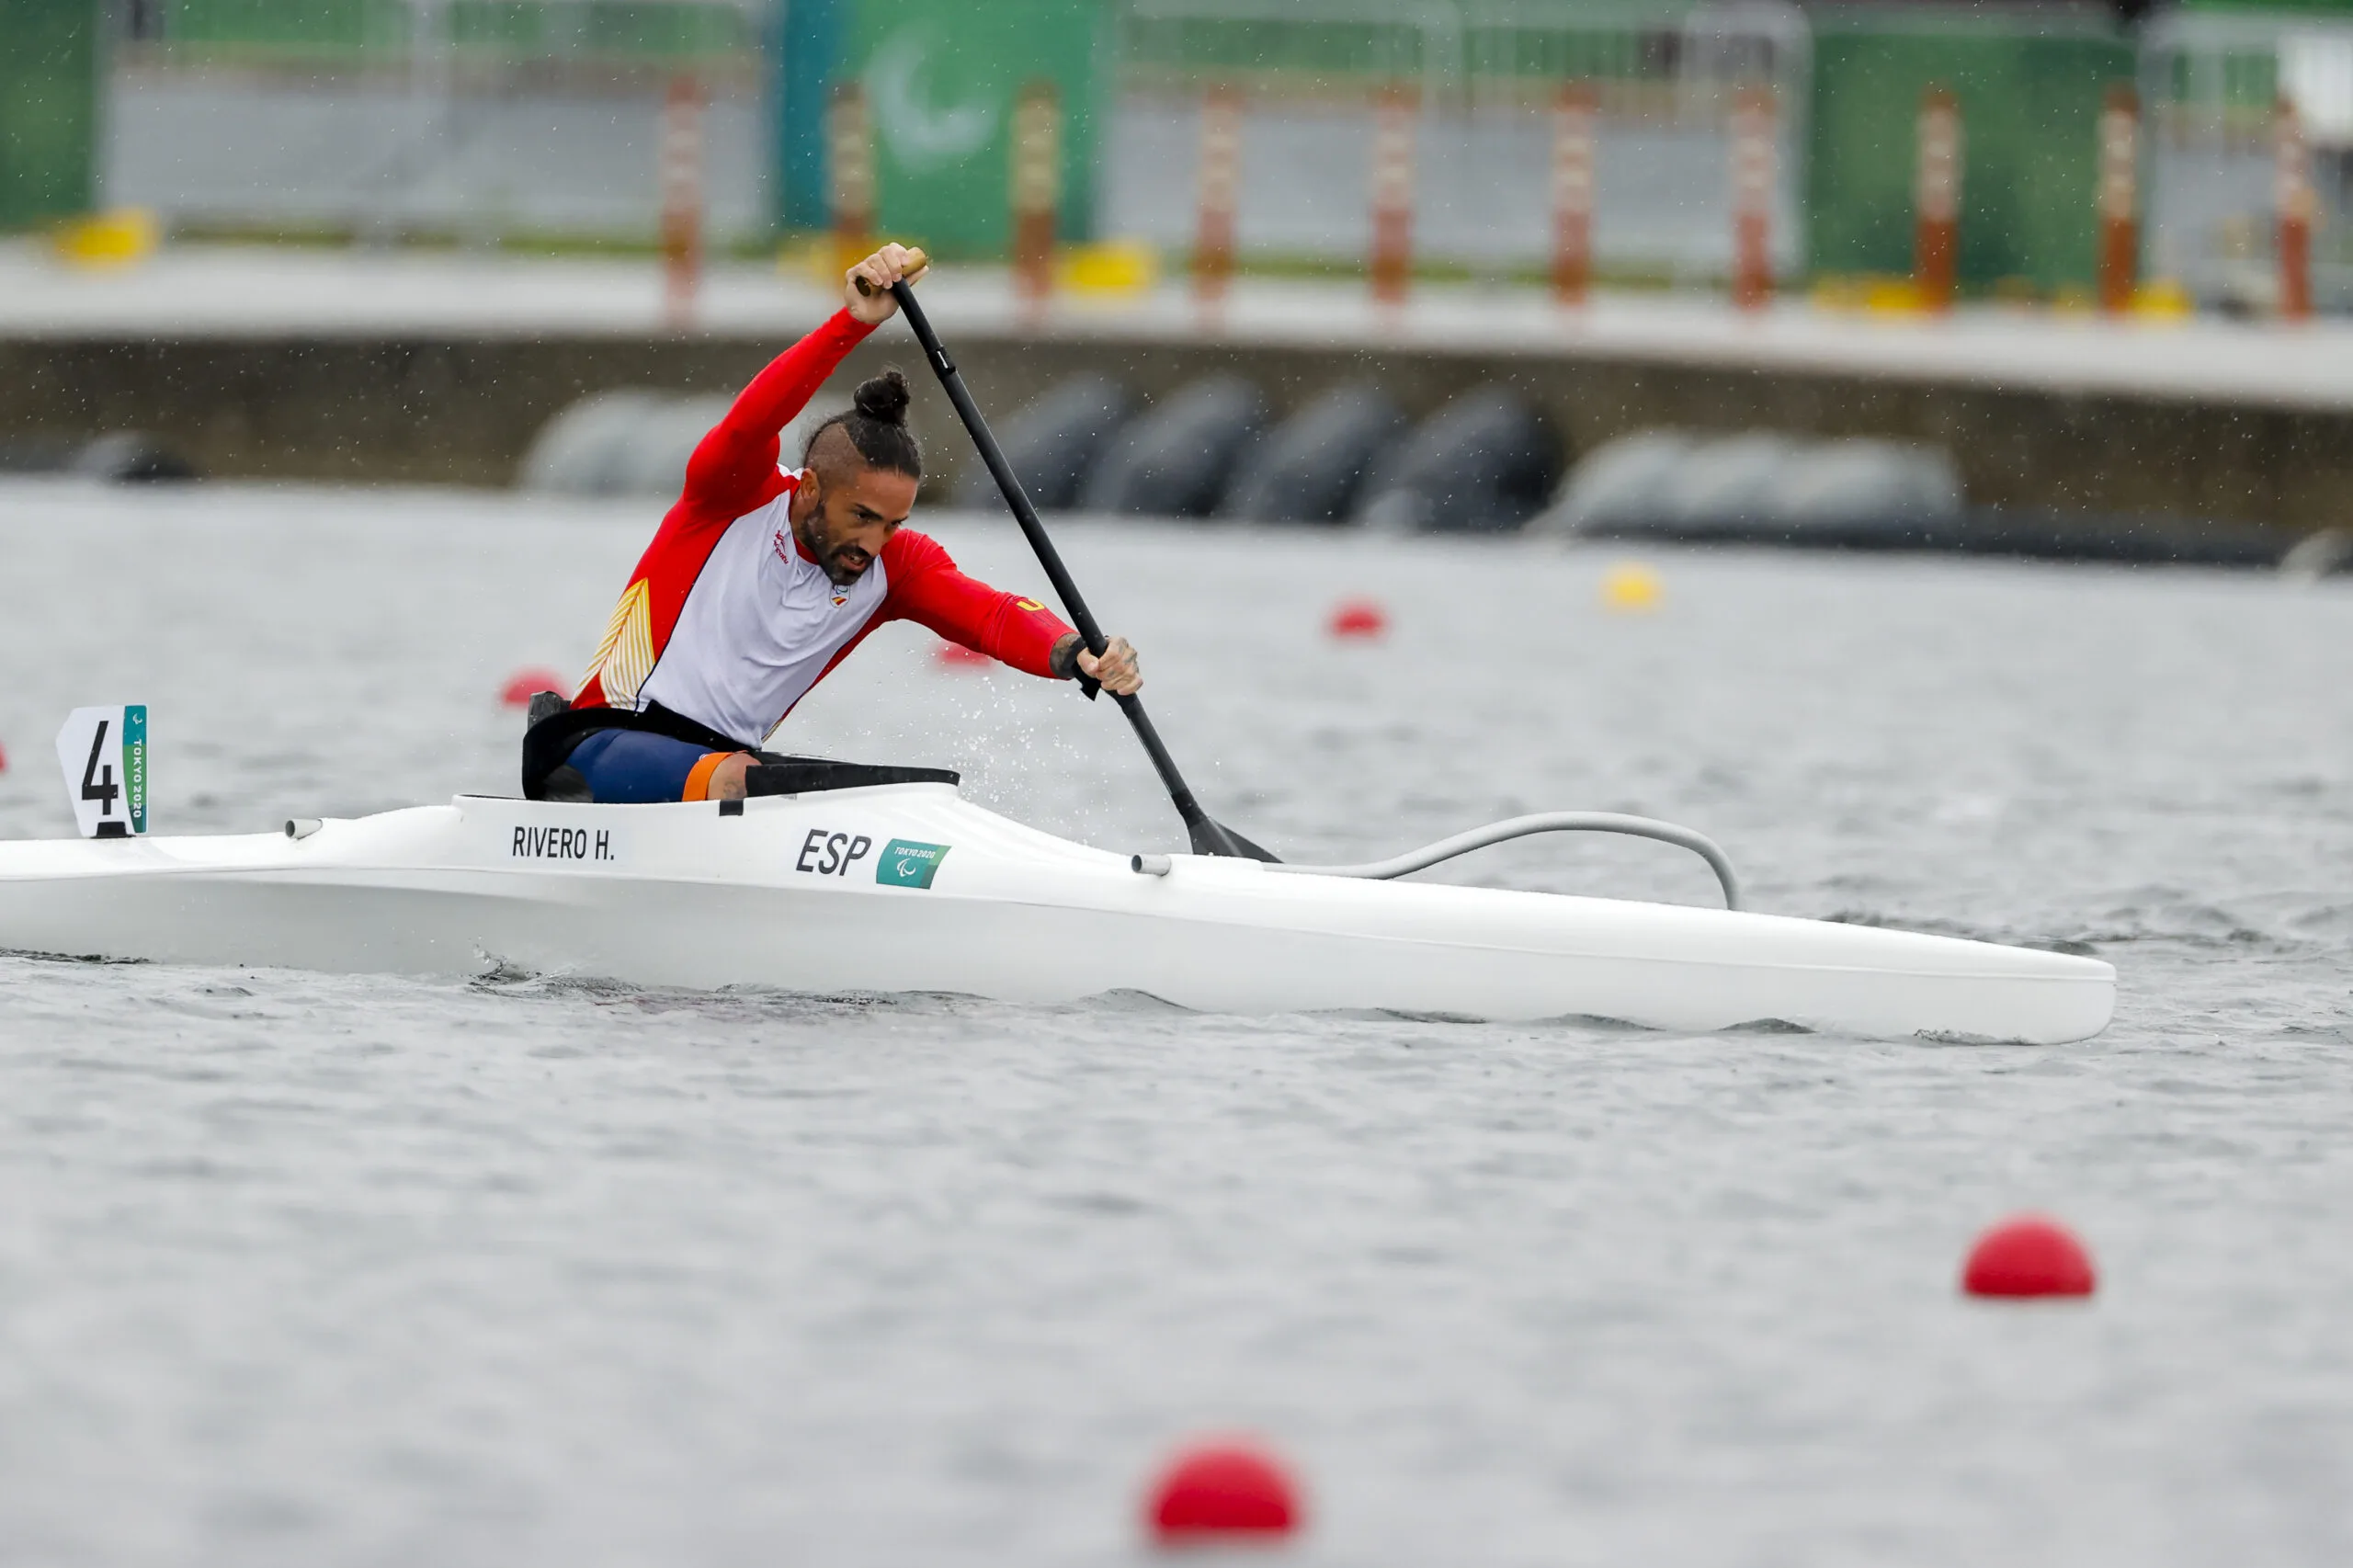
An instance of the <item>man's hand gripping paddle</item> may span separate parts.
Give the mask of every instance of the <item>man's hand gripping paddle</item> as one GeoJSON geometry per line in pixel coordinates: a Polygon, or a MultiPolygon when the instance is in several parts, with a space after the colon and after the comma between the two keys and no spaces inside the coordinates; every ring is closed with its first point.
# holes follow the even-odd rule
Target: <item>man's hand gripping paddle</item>
{"type": "MultiPolygon", "coordinates": [[[[1108,643],[954,365],[916,300],[908,281],[901,280],[891,290],[981,456],[1049,577],[1089,653],[1100,657],[1108,643]]],[[[1193,853],[1275,861],[1277,857],[1211,819],[1198,802],[1162,742],[1137,695],[1114,696],[1131,723],[1186,824],[1193,853]]],[[[872,293],[872,286],[862,277],[856,281],[861,293],[872,293]]],[[[921,252],[915,253],[918,273],[926,263],[921,252]]],[[[1089,681],[1086,691],[1091,699],[1097,688],[1089,681]]]]}

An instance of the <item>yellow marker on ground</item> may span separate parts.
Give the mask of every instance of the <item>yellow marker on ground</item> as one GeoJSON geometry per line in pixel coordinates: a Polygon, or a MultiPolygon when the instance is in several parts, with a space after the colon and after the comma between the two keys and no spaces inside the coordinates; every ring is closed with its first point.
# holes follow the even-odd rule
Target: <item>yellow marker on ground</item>
{"type": "Polygon", "coordinates": [[[1150,246],[1133,243],[1114,242],[1068,247],[1057,257],[1058,286],[1077,294],[1126,295],[1148,292],[1158,279],[1158,257],[1150,246]]]}
{"type": "Polygon", "coordinates": [[[97,267],[125,266],[143,259],[156,249],[162,238],[161,222],[153,210],[142,208],[122,208],[71,220],[57,231],[53,243],[59,257],[74,266],[97,267]]]}
{"type": "Polygon", "coordinates": [[[2165,322],[2177,322],[2188,319],[2195,313],[2195,302],[2186,289],[2177,279],[2161,278],[2143,285],[2134,291],[2131,305],[2132,314],[2140,319],[2165,322]]]}
{"type": "Polygon", "coordinates": [[[1663,584],[1658,574],[1646,565],[1631,562],[1614,564],[1602,574],[1599,585],[1600,599],[1605,609],[1618,612],[1641,613],[1656,609],[1663,600],[1663,584]]]}
{"type": "Polygon", "coordinates": [[[1867,285],[1864,293],[1864,309],[1869,313],[1878,315],[1917,315],[1930,313],[1930,301],[1919,283],[1909,278],[1872,278],[1867,285]]]}

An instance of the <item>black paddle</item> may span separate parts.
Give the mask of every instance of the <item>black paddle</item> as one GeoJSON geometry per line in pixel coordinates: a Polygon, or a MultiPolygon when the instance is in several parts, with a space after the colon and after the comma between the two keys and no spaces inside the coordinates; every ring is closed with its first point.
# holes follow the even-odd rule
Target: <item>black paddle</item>
{"type": "MultiPolygon", "coordinates": [[[[916,300],[908,281],[892,284],[892,291],[994,479],[1049,577],[1088,651],[1099,658],[1108,643],[957,369],[916,300]]],[[[1115,695],[1115,699],[1133,728],[1187,827],[1193,853],[1275,861],[1279,858],[1208,816],[1184,780],[1136,695],[1115,695]]],[[[873,287],[861,278],[857,284],[861,293],[870,294],[873,287]]],[[[1085,687],[1090,699],[1097,687],[1090,681],[1085,687]]]]}

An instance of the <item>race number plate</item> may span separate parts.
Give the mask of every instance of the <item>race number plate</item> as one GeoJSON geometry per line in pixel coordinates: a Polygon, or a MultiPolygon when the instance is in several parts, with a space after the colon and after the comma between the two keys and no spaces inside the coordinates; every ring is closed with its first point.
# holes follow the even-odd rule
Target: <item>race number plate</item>
{"type": "Polygon", "coordinates": [[[143,835],[148,829],[149,765],[148,753],[148,710],[143,704],[74,709],[57,738],[57,750],[80,832],[86,837],[123,837],[143,835]]]}

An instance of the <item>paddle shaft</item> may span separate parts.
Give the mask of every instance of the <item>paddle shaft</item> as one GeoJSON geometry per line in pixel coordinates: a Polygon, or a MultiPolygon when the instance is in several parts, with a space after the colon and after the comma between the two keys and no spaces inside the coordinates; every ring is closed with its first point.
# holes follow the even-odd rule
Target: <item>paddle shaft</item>
{"type": "MultiPolygon", "coordinates": [[[[950,358],[906,281],[892,286],[892,291],[949,399],[1089,652],[1099,658],[1108,642],[950,358]]],[[[1248,858],[1224,828],[1208,816],[1186,783],[1137,696],[1114,694],[1187,826],[1197,851],[1248,858]]]]}

